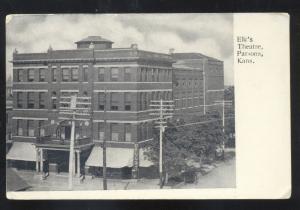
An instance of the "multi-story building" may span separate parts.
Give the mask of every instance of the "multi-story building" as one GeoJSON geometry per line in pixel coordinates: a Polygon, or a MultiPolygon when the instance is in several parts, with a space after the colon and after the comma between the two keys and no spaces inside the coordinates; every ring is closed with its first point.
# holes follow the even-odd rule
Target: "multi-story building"
{"type": "Polygon", "coordinates": [[[195,112],[201,114],[199,115],[205,114],[210,111],[218,111],[222,117],[222,103],[220,103],[224,98],[224,72],[223,61],[198,53],[173,53],[172,56],[176,62],[173,64],[174,68],[174,87],[173,94],[177,109],[181,111],[178,113],[188,120],[190,119],[190,115],[194,115],[195,112]]]}
{"type": "MultiPolygon", "coordinates": [[[[164,54],[140,50],[137,45],[133,44],[127,48],[112,48],[113,42],[98,36],[90,36],[77,42],[77,48],[68,50],[55,50],[50,47],[45,53],[19,53],[15,51],[13,55],[13,86],[12,135],[13,145],[7,156],[10,165],[34,169],[38,172],[48,170],[52,172],[68,172],[68,159],[71,130],[71,123],[68,115],[61,113],[59,109],[64,98],[73,94],[91,98],[91,115],[76,116],[75,164],[75,171],[78,176],[83,170],[101,174],[102,160],[102,145],[105,137],[107,144],[107,165],[109,174],[127,177],[131,175],[136,178],[138,169],[149,167],[153,164],[143,156],[143,147],[146,142],[153,140],[152,130],[155,117],[151,115],[150,101],[161,99],[170,100],[175,99],[176,103],[175,111],[178,115],[188,112],[203,113],[203,69],[199,63],[189,66],[187,60],[182,58],[177,54],[164,54]],[[173,62],[177,63],[173,68],[173,62]]],[[[206,88],[210,87],[209,83],[215,79],[207,79],[206,88]]],[[[214,83],[216,89],[222,84],[214,83]]],[[[204,71],[209,75],[209,71],[205,67],[204,71]]],[[[218,68],[222,68],[218,61],[218,68]]],[[[207,62],[204,66],[211,66],[207,62]]],[[[221,73],[224,69],[218,69],[221,73]]],[[[210,97],[206,96],[208,102],[210,97]]]]}
{"type": "Polygon", "coordinates": [[[12,141],[11,142],[12,126],[12,110],[13,106],[12,89],[12,82],[10,79],[6,81],[6,152],[10,149],[12,141]]]}

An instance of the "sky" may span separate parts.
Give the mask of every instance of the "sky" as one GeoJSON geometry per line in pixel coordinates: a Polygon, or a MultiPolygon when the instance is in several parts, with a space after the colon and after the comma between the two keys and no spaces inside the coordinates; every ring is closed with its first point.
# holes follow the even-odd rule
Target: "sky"
{"type": "Polygon", "coordinates": [[[88,36],[101,36],[114,42],[113,47],[130,47],[131,43],[136,43],[140,49],[164,53],[168,53],[170,48],[175,49],[175,52],[198,52],[218,59],[224,61],[225,85],[233,85],[233,18],[232,14],[192,14],[100,14],[80,15],[76,14],[60,15],[16,15],[8,16],[6,20],[6,53],[7,77],[12,74],[12,64],[10,63],[14,49],[17,49],[19,53],[46,52],[50,45],[54,50],[63,49],[73,49],[77,46],[73,43],[82,39],[88,36]]]}

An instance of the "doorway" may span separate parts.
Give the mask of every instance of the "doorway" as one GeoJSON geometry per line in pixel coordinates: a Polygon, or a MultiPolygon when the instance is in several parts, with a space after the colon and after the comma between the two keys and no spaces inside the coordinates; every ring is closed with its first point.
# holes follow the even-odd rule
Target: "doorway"
{"type": "Polygon", "coordinates": [[[71,136],[71,126],[63,126],[61,129],[61,137],[60,135],[61,139],[67,140],[70,140],[71,136]]]}

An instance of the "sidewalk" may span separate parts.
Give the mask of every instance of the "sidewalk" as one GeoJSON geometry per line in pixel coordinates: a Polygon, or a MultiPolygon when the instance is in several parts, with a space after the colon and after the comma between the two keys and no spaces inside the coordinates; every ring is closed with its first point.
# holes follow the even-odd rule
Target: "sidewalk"
{"type": "MultiPolygon", "coordinates": [[[[68,173],[60,174],[51,174],[44,180],[42,180],[42,175],[36,173],[32,171],[26,171],[20,170],[15,172],[26,181],[32,187],[27,191],[59,191],[68,190],[68,173]]],[[[159,189],[159,179],[141,179],[137,180],[129,179],[124,180],[116,179],[107,179],[108,190],[122,190],[145,189],[159,189]]],[[[93,178],[87,175],[83,183],[80,183],[80,179],[77,177],[73,177],[73,190],[82,190],[80,191],[89,190],[103,190],[103,178],[93,178]]]]}

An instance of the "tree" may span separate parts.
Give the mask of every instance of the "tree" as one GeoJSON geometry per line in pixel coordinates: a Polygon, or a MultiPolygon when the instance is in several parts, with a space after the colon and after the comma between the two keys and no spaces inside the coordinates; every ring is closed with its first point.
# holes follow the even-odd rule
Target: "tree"
{"type": "MultiPolygon", "coordinates": [[[[168,122],[167,127],[163,135],[163,165],[164,171],[168,173],[171,176],[179,175],[181,172],[189,170],[195,167],[194,163],[199,163],[200,165],[202,161],[213,160],[215,156],[216,147],[222,143],[225,139],[222,129],[222,125],[220,117],[218,113],[210,113],[203,116],[194,117],[191,122],[187,123],[180,119],[170,122],[168,122]]],[[[157,167],[159,160],[159,130],[154,128],[154,141],[150,141],[147,146],[147,149],[145,153],[146,157],[153,162],[157,167]]]]}
{"type": "Polygon", "coordinates": [[[232,86],[230,86],[226,88],[224,94],[224,99],[232,101],[232,106],[228,107],[227,108],[225,111],[225,115],[227,119],[225,121],[225,133],[228,139],[228,146],[235,146],[235,117],[234,119],[235,112],[235,108],[234,91],[234,87],[232,86]]]}

